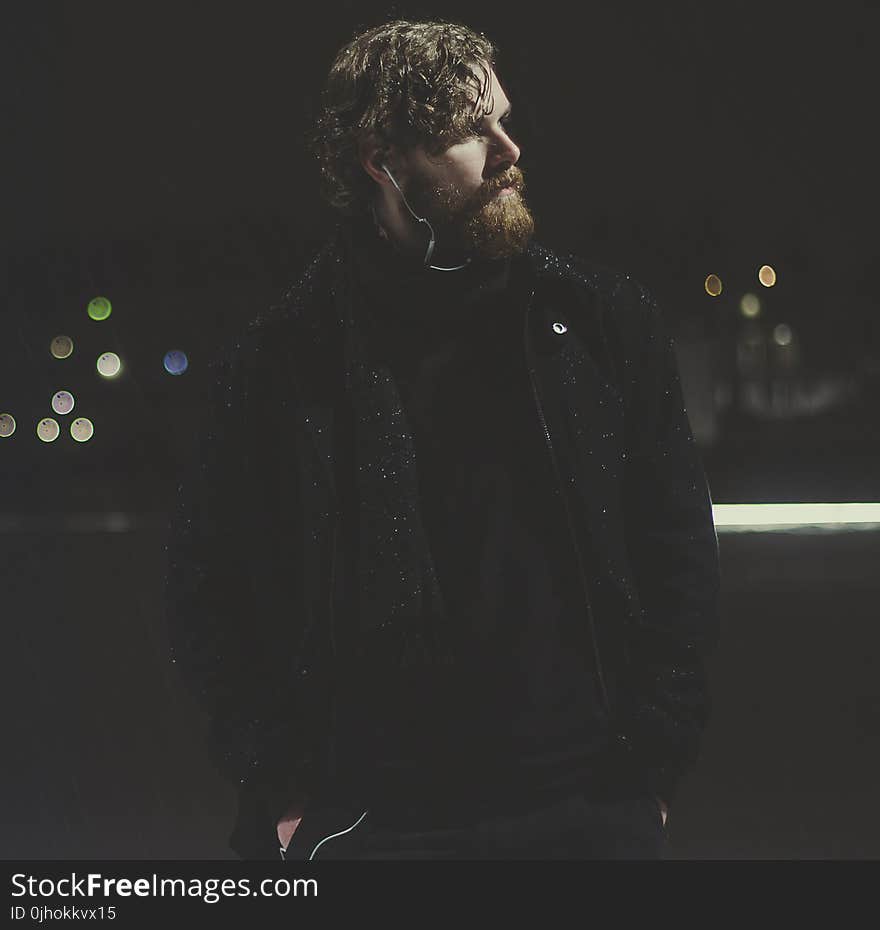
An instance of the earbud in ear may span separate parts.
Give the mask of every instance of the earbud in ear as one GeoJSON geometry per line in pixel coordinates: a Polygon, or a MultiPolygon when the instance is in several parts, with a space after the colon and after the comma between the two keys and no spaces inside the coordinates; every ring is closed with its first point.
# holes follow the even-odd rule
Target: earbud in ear
{"type": "Polygon", "coordinates": [[[387,166],[383,163],[381,166],[382,168],[388,176],[395,188],[402,194],[402,192],[396,180],[391,173],[387,166]]]}

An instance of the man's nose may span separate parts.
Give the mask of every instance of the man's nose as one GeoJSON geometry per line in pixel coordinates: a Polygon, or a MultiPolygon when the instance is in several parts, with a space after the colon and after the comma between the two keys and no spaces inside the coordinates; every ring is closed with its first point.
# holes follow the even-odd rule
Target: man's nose
{"type": "Polygon", "coordinates": [[[520,158],[521,150],[509,137],[504,137],[497,140],[490,157],[493,171],[504,170],[516,164],[520,158]]]}

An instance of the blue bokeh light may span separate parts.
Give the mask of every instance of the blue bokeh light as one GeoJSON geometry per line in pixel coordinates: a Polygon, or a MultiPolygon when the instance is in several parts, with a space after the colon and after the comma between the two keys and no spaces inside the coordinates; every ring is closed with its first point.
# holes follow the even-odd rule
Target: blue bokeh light
{"type": "Polygon", "coordinates": [[[188,369],[188,360],[186,354],[180,350],[171,350],[165,354],[163,362],[165,370],[172,375],[181,375],[188,369]]]}

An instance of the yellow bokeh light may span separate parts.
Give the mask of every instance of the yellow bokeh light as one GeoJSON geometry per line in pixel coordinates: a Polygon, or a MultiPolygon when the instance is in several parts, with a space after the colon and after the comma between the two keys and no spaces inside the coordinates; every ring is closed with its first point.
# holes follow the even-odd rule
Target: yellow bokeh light
{"type": "Polygon", "coordinates": [[[761,306],[759,298],[754,293],[747,293],[741,298],[740,305],[740,309],[743,315],[748,318],[755,318],[761,313],[761,306]]]}
{"type": "Polygon", "coordinates": [[[775,285],[777,280],[777,276],[775,271],[770,265],[762,265],[758,272],[758,278],[761,284],[766,287],[771,287],[775,285]]]}
{"type": "Polygon", "coordinates": [[[56,440],[60,433],[60,427],[56,420],[52,418],[43,418],[37,425],[37,434],[40,440],[44,442],[52,442],[56,440]]]}
{"type": "Polygon", "coordinates": [[[79,417],[72,422],[70,430],[73,439],[79,442],[86,442],[94,435],[94,428],[92,423],[88,418],[79,417]]]}
{"type": "Polygon", "coordinates": [[[15,432],[16,426],[16,422],[13,416],[8,413],[0,414],[0,438],[6,438],[10,436],[15,432]]]}
{"type": "Polygon", "coordinates": [[[50,347],[51,354],[57,359],[63,359],[69,357],[73,351],[73,342],[71,338],[65,335],[59,335],[53,338],[50,347]]]}
{"type": "Polygon", "coordinates": [[[117,375],[121,369],[121,361],[118,355],[112,352],[105,352],[98,358],[96,366],[99,373],[106,378],[111,378],[117,375]]]}
{"type": "Polygon", "coordinates": [[[716,274],[709,274],[705,280],[704,286],[707,293],[711,296],[716,297],[721,294],[723,287],[721,280],[716,274]]]}

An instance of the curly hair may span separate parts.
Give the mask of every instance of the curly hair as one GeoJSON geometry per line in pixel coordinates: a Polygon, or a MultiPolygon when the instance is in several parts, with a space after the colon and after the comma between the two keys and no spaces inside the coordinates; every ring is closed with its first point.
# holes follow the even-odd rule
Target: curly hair
{"type": "Polygon", "coordinates": [[[422,146],[432,155],[473,134],[480,105],[484,113],[492,110],[490,68],[494,68],[496,48],[485,36],[458,24],[443,22],[414,22],[398,20],[359,33],[339,51],[331,67],[322,97],[320,112],[308,142],[320,166],[323,196],[334,207],[347,215],[364,211],[373,193],[373,184],[358,160],[358,140],[372,133],[381,145],[422,146]]]}

